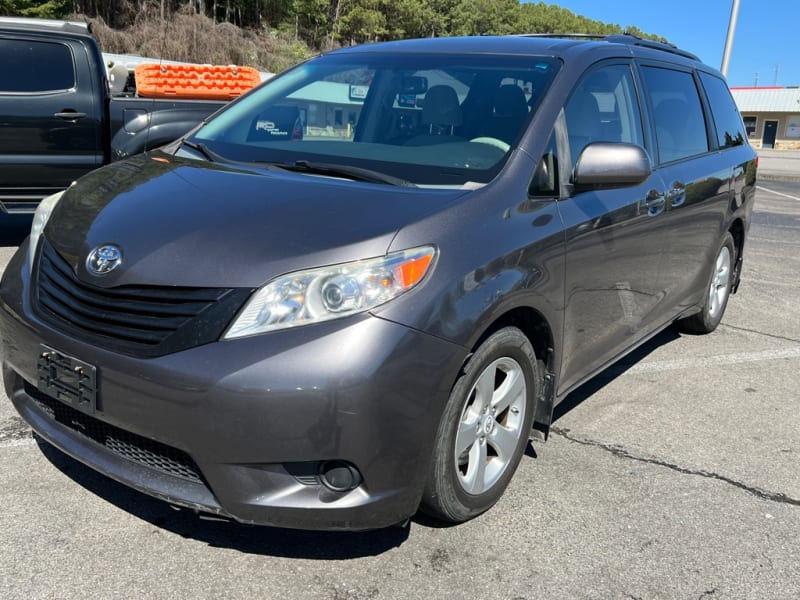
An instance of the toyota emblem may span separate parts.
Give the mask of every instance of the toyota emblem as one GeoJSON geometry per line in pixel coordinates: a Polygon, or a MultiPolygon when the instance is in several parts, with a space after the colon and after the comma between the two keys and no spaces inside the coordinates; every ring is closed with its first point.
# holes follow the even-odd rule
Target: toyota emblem
{"type": "Polygon", "coordinates": [[[119,266],[122,262],[122,253],[120,248],[111,244],[105,244],[97,247],[90,252],[87,258],[86,265],[88,271],[94,275],[104,275],[110,272],[119,266]]]}

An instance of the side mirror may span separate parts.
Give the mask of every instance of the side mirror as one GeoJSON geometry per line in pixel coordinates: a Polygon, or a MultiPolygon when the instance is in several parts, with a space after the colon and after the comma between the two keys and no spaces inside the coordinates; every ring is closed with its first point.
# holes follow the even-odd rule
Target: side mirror
{"type": "Polygon", "coordinates": [[[651,164],[648,156],[644,149],[638,145],[623,143],[596,142],[586,146],[580,154],[574,169],[573,182],[576,191],[598,188],[608,188],[632,186],[640,184],[647,180],[652,172],[651,164]]]}

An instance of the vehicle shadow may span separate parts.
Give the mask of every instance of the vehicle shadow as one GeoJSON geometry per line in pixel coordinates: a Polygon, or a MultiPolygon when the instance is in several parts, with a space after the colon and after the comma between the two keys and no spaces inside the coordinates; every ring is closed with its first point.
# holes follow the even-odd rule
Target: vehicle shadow
{"type": "Polygon", "coordinates": [[[245,525],[226,520],[206,520],[190,510],[174,508],[164,502],[127,487],[93,470],[65,454],[37,436],[35,437],[42,453],[53,465],[83,488],[136,517],[166,531],[216,547],[232,549],[249,554],[317,560],[343,560],[378,555],[399,546],[408,539],[410,526],[399,526],[365,532],[341,532],[309,531],[245,525]]]}
{"type": "Polygon", "coordinates": [[[679,339],[681,335],[674,325],[669,327],[626,356],[621,361],[610,366],[569,394],[554,409],[552,422],[554,424],[569,412],[640,362],[655,350],[679,339]]]}
{"type": "Polygon", "coordinates": [[[28,214],[20,215],[10,215],[0,212],[0,247],[12,247],[19,246],[27,236],[30,230],[32,221],[32,215],[28,214]]]}

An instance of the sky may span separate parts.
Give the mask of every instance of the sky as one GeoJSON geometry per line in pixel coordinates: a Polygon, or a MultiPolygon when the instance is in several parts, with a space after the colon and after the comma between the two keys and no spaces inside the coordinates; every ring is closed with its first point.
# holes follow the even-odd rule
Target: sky
{"type": "MultiPolygon", "coordinates": [[[[733,0],[544,0],[549,4],[556,4],[573,12],[595,20],[626,26],[635,26],[644,32],[661,36],[683,49],[693,53],[708,65],[720,70],[733,0]]],[[[730,87],[755,86],[782,86],[800,86],[800,0],[741,0],[727,77],[730,87]]]]}

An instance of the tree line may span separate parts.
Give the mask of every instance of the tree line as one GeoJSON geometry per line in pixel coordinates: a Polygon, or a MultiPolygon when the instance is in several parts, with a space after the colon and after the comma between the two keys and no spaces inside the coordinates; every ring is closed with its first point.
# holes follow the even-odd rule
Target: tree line
{"type": "Polygon", "coordinates": [[[82,14],[91,19],[102,19],[111,29],[122,30],[136,26],[142,18],[169,20],[177,13],[201,15],[215,23],[229,23],[245,29],[265,30],[273,34],[303,42],[312,50],[323,50],[343,45],[420,37],[466,35],[567,32],[605,35],[625,32],[652,39],[661,39],[632,27],[592,20],[555,5],[542,2],[521,3],[517,0],[44,0],[0,0],[0,14],[60,19],[82,14]]]}

